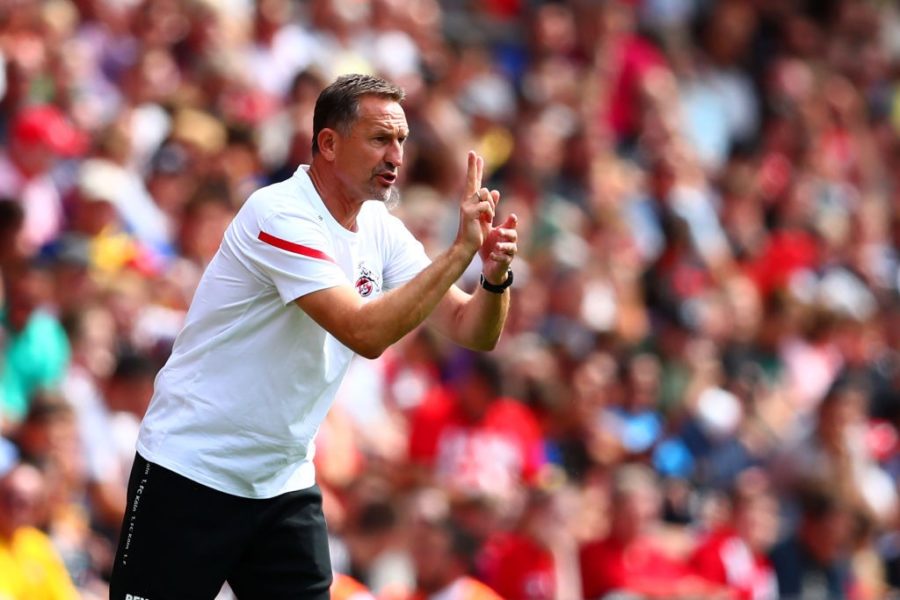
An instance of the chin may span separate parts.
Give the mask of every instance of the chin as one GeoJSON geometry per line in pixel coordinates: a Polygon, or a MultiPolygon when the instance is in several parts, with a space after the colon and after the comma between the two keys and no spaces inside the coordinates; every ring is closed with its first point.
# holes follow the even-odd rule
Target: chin
{"type": "Polygon", "coordinates": [[[386,208],[390,211],[397,207],[400,201],[400,193],[396,187],[392,186],[386,192],[386,196],[383,200],[386,208]]]}
{"type": "Polygon", "coordinates": [[[371,198],[372,200],[381,201],[389,211],[397,207],[400,201],[400,196],[399,192],[395,186],[392,186],[388,188],[380,188],[372,191],[371,198]]]}

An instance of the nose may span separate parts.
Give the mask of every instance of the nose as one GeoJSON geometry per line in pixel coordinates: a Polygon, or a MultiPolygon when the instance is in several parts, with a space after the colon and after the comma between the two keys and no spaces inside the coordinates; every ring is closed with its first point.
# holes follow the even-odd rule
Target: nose
{"type": "Polygon", "coordinates": [[[393,168],[396,169],[400,167],[403,163],[403,147],[399,140],[394,140],[388,148],[385,157],[385,162],[393,168]]]}

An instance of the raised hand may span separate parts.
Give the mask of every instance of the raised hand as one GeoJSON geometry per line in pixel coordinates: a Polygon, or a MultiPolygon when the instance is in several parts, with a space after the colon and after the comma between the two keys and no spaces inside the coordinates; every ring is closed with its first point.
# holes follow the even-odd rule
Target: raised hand
{"type": "Polygon", "coordinates": [[[468,156],[465,190],[460,201],[460,220],[457,241],[469,250],[474,253],[483,247],[491,232],[495,208],[500,196],[498,190],[491,191],[482,187],[483,165],[483,159],[471,150],[468,156]]]}
{"type": "Polygon", "coordinates": [[[483,264],[482,273],[488,282],[497,285],[502,284],[506,279],[510,265],[517,252],[517,218],[516,214],[510,214],[500,226],[491,228],[479,251],[483,264]]]}

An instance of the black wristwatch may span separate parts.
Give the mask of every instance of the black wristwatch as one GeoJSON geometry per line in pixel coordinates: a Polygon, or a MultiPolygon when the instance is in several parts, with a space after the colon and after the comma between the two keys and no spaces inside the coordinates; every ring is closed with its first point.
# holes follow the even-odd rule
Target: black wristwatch
{"type": "Polygon", "coordinates": [[[513,282],[513,273],[510,269],[507,273],[507,278],[502,284],[496,285],[487,281],[483,274],[481,274],[480,279],[481,287],[490,292],[498,294],[502,294],[505,290],[511,286],[513,282]]]}

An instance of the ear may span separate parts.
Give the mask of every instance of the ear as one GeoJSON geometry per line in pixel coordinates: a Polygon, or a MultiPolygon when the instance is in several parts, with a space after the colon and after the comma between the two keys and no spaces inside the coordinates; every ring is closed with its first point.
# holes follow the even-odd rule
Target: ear
{"type": "Polygon", "coordinates": [[[323,128],[319,133],[317,137],[319,152],[326,160],[330,161],[334,160],[336,149],[338,142],[338,132],[333,129],[327,128],[323,128]]]}

